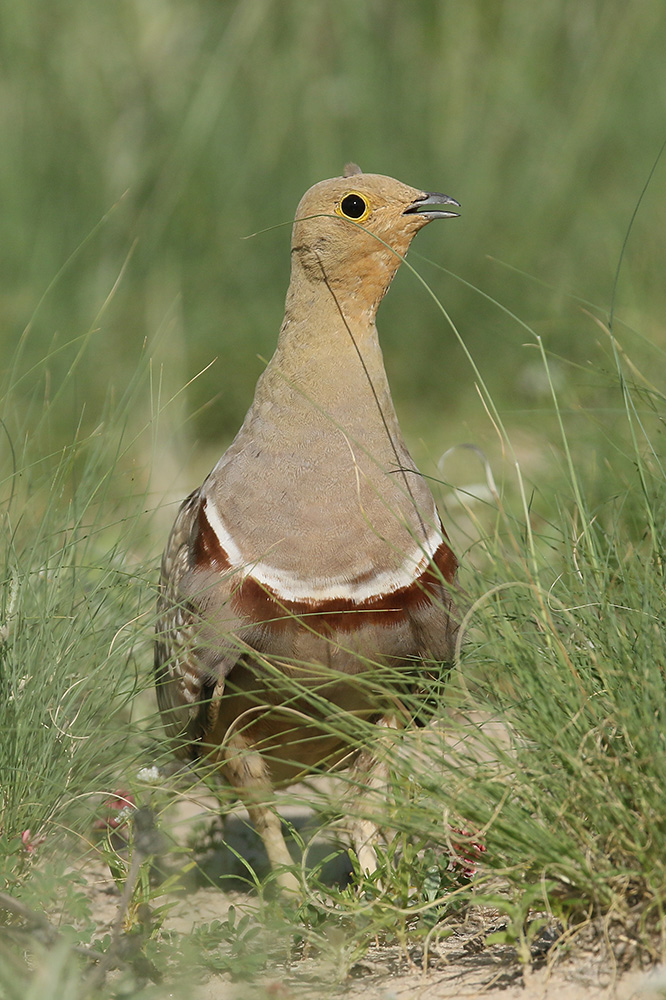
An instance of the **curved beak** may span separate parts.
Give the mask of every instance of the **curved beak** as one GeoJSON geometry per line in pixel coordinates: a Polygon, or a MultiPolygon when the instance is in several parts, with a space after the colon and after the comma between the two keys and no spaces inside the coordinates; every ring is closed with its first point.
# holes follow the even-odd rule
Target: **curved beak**
{"type": "Polygon", "coordinates": [[[440,206],[449,205],[460,207],[459,203],[451,197],[440,193],[427,193],[416,199],[402,214],[416,214],[425,217],[428,221],[439,218],[451,218],[458,217],[460,213],[445,210],[440,206]]]}

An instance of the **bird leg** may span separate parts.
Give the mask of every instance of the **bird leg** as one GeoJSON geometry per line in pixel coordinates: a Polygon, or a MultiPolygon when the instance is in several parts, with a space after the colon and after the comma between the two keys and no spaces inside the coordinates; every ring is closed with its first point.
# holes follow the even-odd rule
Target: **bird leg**
{"type": "Polygon", "coordinates": [[[222,697],[224,692],[225,684],[225,680],[218,680],[209,703],[207,712],[206,729],[207,733],[213,733],[217,725],[222,697]]]}
{"type": "MultiPolygon", "coordinates": [[[[366,815],[368,807],[363,804],[369,800],[370,808],[376,814],[377,806],[373,810],[372,802],[382,800],[382,807],[386,808],[389,779],[389,765],[385,749],[388,745],[388,740],[379,738],[384,751],[379,759],[375,753],[367,748],[360,752],[351,769],[351,780],[356,786],[356,799],[351,808],[351,820],[348,831],[352,846],[357,856],[361,873],[370,875],[377,870],[377,855],[374,845],[379,838],[380,828],[376,821],[366,815]]],[[[389,728],[397,728],[395,718],[384,717],[377,725],[389,728]]],[[[384,830],[385,837],[388,831],[384,830]]]]}
{"type": "Polygon", "coordinates": [[[279,815],[269,804],[274,795],[266,763],[260,753],[252,748],[249,740],[241,732],[233,732],[224,743],[223,752],[225,775],[237,792],[239,797],[247,809],[252,823],[263,842],[272,868],[277,870],[277,882],[281,890],[289,892],[300,892],[299,882],[291,871],[284,870],[293,866],[293,861],[286,845],[279,815]]]}

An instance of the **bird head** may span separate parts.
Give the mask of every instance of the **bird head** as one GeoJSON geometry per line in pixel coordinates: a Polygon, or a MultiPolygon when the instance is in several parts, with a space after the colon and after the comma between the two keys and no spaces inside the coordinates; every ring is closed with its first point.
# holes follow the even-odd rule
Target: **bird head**
{"type": "Polygon", "coordinates": [[[417,232],[434,219],[456,217],[458,213],[449,210],[448,206],[458,206],[458,202],[445,194],[425,192],[380,174],[366,174],[353,164],[348,164],[343,176],[319,182],[306,192],[298,206],[292,234],[292,258],[311,281],[323,281],[333,289],[346,289],[371,303],[378,303],[385,293],[401,261],[417,232]]]}

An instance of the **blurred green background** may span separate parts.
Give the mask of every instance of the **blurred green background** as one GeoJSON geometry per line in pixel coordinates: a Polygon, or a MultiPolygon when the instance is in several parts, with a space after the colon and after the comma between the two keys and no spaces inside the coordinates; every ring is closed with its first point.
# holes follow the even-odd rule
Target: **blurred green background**
{"type": "MultiPolygon", "coordinates": [[[[182,439],[218,450],[235,431],[250,401],[254,383],[276,340],[288,278],[289,223],[302,192],[317,180],[340,173],[346,159],[423,188],[447,192],[462,202],[462,219],[432,226],[418,239],[411,259],[446,304],[495,395],[524,419],[538,406],[543,387],[529,335],[477,292],[415,256],[422,253],[505,305],[543,336],[548,350],[567,359],[559,375],[585,400],[587,375],[570,362],[599,365],[596,345],[605,338],[573,296],[592,301],[606,317],[624,234],[666,132],[666,11],[659,0],[423,0],[418,3],[377,0],[64,0],[52,4],[25,0],[2,6],[0,88],[0,332],[5,369],[23,333],[21,371],[49,357],[20,383],[27,400],[48,396],[71,365],[86,331],[96,328],[52,432],[68,437],[81,418],[93,426],[111,386],[121,393],[145,349],[164,367],[167,392],[175,391],[216,358],[216,362],[188,388],[173,416],[174,428],[192,416],[182,439]],[[95,319],[133,247],[123,278],[100,322],[95,319]]],[[[380,313],[380,329],[396,401],[408,432],[422,433],[475,402],[472,371],[438,310],[405,268],[380,313]]],[[[649,186],[629,240],[618,287],[617,315],[641,333],[617,332],[625,347],[646,338],[663,345],[666,284],[663,274],[666,210],[666,157],[649,186]]]]}

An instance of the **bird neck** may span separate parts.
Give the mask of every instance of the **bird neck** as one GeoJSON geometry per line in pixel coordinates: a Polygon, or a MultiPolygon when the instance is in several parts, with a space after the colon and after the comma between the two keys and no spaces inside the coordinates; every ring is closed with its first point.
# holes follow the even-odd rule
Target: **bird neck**
{"type": "Polygon", "coordinates": [[[269,400],[274,404],[299,408],[306,405],[347,426],[357,412],[366,430],[373,419],[382,420],[377,404],[391,424],[397,425],[375,323],[377,307],[382,297],[359,281],[343,290],[324,280],[312,280],[307,272],[295,262],[286,302],[285,315],[275,353],[257,386],[255,404],[269,400]]]}

